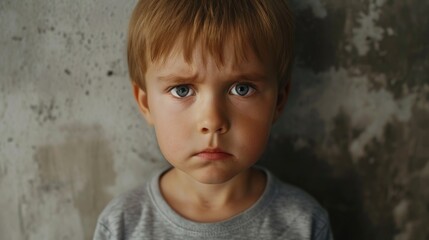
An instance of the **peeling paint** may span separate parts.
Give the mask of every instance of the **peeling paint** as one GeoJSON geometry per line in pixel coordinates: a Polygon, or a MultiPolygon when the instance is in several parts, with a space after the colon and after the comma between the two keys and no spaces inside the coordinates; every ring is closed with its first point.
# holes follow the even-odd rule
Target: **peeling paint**
{"type": "MultiPolygon", "coordinates": [[[[309,92],[306,94],[314,94],[318,95],[318,101],[315,105],[322,119],[329,124],[340,111],[345,113],[351,120],[351,127],[360,131],[360,134],[354,139],[349,148],[354,160],[356,161],[365,155],[365,146],[369,144],[374,138],[382,142],[383,138],[384,127],[389,123],[395,120],[401,122],[408,122],[412,115],[411,111],[414,105],[416,95],[411,93],[406,97],[396,100],[391,93],[384,89],[374,90],[368,77],[364,75],[356,75],[349,72],[347,69],[333,69],[319,75],[324,83],[324,92],[309,92]],[[340,102],[336,99],[342,99],[340,102]]],[[[332,126],[325,129],[330,132],[332,126]]],[[[319,91],[319,88],[311,91],[319,91]]]]}
{"type": "Polygon", "coordinates": [[[403,199],[400,203],[398,203],[396,207],[393,210],[394,214],[395,222],[397,226],[402,226],[406,221],[409,213],[408,212],[409,204],[410,204],[408,200],[407,199],[403,199]]]}
{"type": "Polygon", "coordinates": [[[365,56],[369,52],[372,46],[377,52],[379,49],[379,43],[383,38],[386,30],[376,24],[379,19],[385,0],[370,0],[369,3],[368,12],[360,12],[358,19],[356,21],[358,22],[359,26],[353,29],[353,36],[351,42],[358,52],[359,56],[365,56]]]}
{"type": "Polygon", "coordinates": [[[57,118],[57,117],[59,106],[55,104],[55,100],[51,99],[48,104],[47,104],[42,101],[37,105],[30,105],[31,110],[37,115],[37,121],[41,124],[42,124],[46,122],[54,122],[57,118]]]}

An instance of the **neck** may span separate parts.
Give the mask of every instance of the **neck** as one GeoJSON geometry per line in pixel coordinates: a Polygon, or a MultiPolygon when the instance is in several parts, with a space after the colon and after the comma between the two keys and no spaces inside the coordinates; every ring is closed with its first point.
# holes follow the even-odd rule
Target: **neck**
{"type": "Polygon", "coordinates": [[[173,184],[164,184],[165,188],[164,195],[174,196],[175,201],[191,204],[194,206],[204,209],[212,209],[212,210],[224,208],[226,206],[241,202],[242,203],[249,200],[257,198],[262,194],[265,184],[263,173],[254,169],[248,169],[225,182],[217,184],[210,184],[202,183],[197,181],[187,174],[179,170],[174,168],[167,173],[164,177],[164,183],[175,183],[173,184]]]}
{"type": "Polygon", "coordinates": [[[249,182],[251,181],[252,175],[249,170],[244,171],[246,172],[241,173],[228,181],[223,183],[217,184],[207,184],[198,182],[193,179],[189,176],[183,173],[178,173],[178,177],[182,180],[183,185],[182,186],[189,199],[196,204],[204,207],[211,208],[223,207],[229,203],[238,201],[244,198],[249,194],[250,190],[249,182]]]}

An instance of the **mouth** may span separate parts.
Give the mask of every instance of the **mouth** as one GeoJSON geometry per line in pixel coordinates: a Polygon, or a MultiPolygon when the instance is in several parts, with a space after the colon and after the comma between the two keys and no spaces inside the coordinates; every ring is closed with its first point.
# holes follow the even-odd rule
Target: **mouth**
{"type": "Polygon", "coordinates": [[[219,148],[209,148],[195,154],[195,156],[196,156],[203,159],[212,161],[217,160],[225,160],[231,157],[233,155],[227,152],[226,152],[219,148]]]}

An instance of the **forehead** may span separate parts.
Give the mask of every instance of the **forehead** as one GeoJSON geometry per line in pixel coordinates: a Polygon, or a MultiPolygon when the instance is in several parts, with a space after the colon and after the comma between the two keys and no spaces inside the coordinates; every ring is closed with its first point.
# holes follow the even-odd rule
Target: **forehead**
{"type": "Polygon", "coordinates": [[[209,47],[205,46],[201,41],[188,52],[185,49],[180,41],[173,46],[169,53],[159,58],[148,63],[148,72],[155,70],[159,74],[164,74],[172,72],[181,72],[188,73],[198,71],[221,71],[227,73],[234,73],[238,74],[243,73],[248,73],[252,72],[261,75],[270,75],[274,73],[270,59],[265,55],[259,56],[250,45],[245,43],[239,45],[235,44],[231,41],[226,41],[222,48],[215,52],[211,52],[209,47]]]}

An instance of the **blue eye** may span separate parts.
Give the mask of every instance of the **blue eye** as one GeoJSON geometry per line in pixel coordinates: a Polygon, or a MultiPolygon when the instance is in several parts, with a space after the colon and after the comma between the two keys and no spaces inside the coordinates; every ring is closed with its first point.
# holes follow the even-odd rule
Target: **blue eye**
{"type": "Polygon", "coordinates": [[[181,85],[179,86],[173,87],[170,91],[173,96],[179,98],[183,98],[189,96],[191,96],[193,93],[193,91],[189,86],[185,85],[181,85]]]}
{"type": "Polygon", "coordinates": [[[238,83],[240,84],[236,84],[231,90],[231,93],[234,95],[243,96],[247,96],[253,93],[256,90],[252,87],[248,85],[250,84],[246,84],[238,83]]]}

